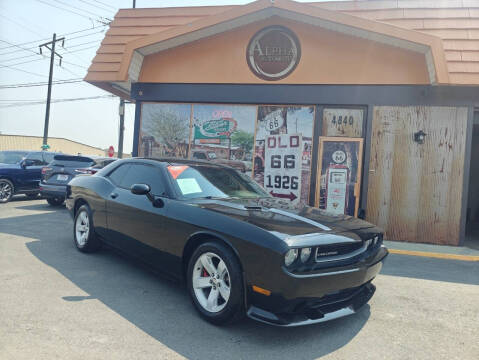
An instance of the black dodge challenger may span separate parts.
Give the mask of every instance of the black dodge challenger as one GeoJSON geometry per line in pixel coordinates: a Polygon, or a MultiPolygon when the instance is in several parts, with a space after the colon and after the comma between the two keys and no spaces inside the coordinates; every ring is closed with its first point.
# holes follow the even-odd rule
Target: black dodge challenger
{"type": "Polygon", "coordinates": [[[81,252],[96,251],[103,242],[146,263],[172,277],[185,280],[194,305],[202,317],[215,324],[230,322],[244,315],[259,321],[280,326],[292,326],[316,323],[352,314],[369,301],[376,288],[371,282],[378,273],[388,252],[382,244],[382,230],[369,223],[349,216],[331,216],[318,209],[305,206],[291,207],[287,202],[272,197],[246,175],[228,167],[207,162],[173,159],[152,159],[136,158],[116,161],[92,176],[78,176],[69,183],[66,204],[74,219],[74,243],[81,252]]]}

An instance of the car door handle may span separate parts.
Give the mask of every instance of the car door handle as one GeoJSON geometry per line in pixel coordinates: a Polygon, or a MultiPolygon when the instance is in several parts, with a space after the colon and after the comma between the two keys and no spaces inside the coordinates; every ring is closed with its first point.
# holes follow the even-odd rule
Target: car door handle
{"type": "Polygon", "coordinates": [[[110,197],[114,199],[118,197],[118,193],[113,192],[113,193],[110,194],[110,197]]]}

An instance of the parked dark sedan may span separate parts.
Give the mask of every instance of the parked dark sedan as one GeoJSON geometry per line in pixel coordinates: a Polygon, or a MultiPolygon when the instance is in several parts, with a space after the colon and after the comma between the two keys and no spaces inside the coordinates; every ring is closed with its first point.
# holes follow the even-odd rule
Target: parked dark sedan
{"type": "Polygon", "coordinates": [[[94,174],[102,168],[116,160],[116,158],[112,158],[65,155],[56,155],[51,163],[41,169],[42,176],[40,184],[40,192],[50,205],[55,206],[59,206],[64,203],[66,196],[66,190],[68,182],[77,175],[89,175],[94,174]]]}
{"type": "Polygon", "coordinates": [[[290,207],[287,202],[270,197],[261,187],[247,176],[229,167],[199,161],[137,158],[117,161],[92,176],[75,178],[69,184],[67,206],[74,219],[74,243],[81,252],[96,251],[103,242],[141,260],[175,278],[185,280],[194,305],[203,318],[215,324],[221,324],[235,320],[245,313],[253,319],[275,325],[288,326],[316,323],[352,314],[368,302],[376,289],[371,282],[378,273],[388,252],[382,244],[382,233],[380,229],[364,221],[346,216],[331,216],[318,209],[304,206],[290,207]]]}
{"type": "Polygon", "coordinates": [[[39,184],[41,177],[41,171],[42,167],[52,161],[55,153],[43,151],[0,151],[0,203],[7,203],[16,194],[25,194],[31,198],[37,198],[40,191],[39,184]]]}

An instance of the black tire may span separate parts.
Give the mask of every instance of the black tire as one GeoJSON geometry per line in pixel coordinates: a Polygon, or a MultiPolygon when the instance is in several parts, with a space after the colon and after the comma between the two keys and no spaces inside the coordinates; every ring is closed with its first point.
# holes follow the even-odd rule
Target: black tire
{"type": "Polygon", "coordinates": [[[0,178],[0,203],[5,203],[9,202],[12,198],[15,190],[14,187],[13,183],[7,179],[0,178]]]}
{"type": "MultiPolygon", "coordinates": [[[[189,260],[187,272],[187,287],[194,306],[201,316],[210,323],[217,325],[223,325],[234,322],[242,318],[245,314],[244,305],[244,289],[241,268],[238,259],[230,248],[223,244],[218,242],[208,242],[199,246],[194,252],[189,260]],[[219,312],[211,312],[205,309],[200,303],[193,287],[193,281],[194,271],[201,268],[195,268],[196,261],[205,253],[212,253],[224,262],[229,276],[230,294],[228,300],[224,302],[224,307],[219,312]]],[[[209,291],[214,291],[212,286],[209,291]]],[[[205,293],[209,290],[205,288],[205,293]]]]}
{"type": "Polygon", "coordinates": [[[29,193],[25,195],[30,199],[34,199],[38,198],[39,194],[40,193],[29,193]]]}
{"type": "Polygon", "coordinates": [[[92,218],[92,213],[89,206],[85,204],[80,207],[77,211],[75,215],[73,228],[74,242],[75,245],[78,250],[85,253],[89,253],[97,251],[101,247],[101,243],[96,234],[94,228],[92,218]],[[78,222],[81,225],[88,224],[88,233],[85,238],[82,237],[81,232],[77,231],[77,226],[78,222]],[[84,213],[87,217],[85,222],[84,213]]]}
{"type": "Polygon", "coordinates": [[[46,199],[49,205],[50,204],[52,206],[60,206],[64,203],[65,199],[63,198],[58,197],[54,197],[52,198],[48,198],[46,199]]]}

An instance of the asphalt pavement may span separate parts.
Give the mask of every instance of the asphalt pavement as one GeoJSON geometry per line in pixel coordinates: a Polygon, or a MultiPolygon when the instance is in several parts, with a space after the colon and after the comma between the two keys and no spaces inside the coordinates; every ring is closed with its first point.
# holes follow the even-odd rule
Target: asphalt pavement
{"type": "Polygon", "coordinates": [[[239,323],[224,327],[215,327],[199,318],[192,306],[183,285],[163,278],[135,262],[107,249],[94,254],[85,255],[75,249],[72,238],[72,222],[65,208],[52,208],[44,200],[24,201],[19,197],[14,201],[0,206],[0,359],[276,359],[402,359],[479,359],[479,262],[390,254],[381,273],[374,281],[377,287],[376,295],[358,314],[327,323],[295,328],[277,328],[245,319],[239,323]]]}

